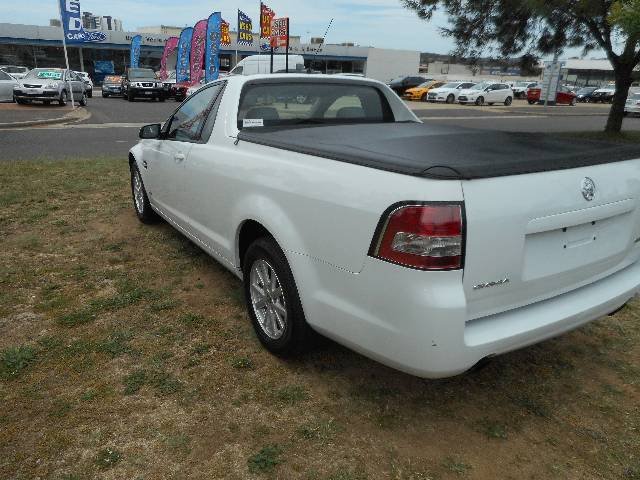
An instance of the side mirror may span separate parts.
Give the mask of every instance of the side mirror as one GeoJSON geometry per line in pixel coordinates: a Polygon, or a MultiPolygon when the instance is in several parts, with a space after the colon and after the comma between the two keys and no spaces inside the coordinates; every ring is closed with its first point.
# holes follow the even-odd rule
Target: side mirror
{"type": "Polygon", "coordinates": [[[144,139],[155,139],[159,138],[161,131],[161,124],[151,124],[142,127],[139,132],[139,138],[144,139]]]}

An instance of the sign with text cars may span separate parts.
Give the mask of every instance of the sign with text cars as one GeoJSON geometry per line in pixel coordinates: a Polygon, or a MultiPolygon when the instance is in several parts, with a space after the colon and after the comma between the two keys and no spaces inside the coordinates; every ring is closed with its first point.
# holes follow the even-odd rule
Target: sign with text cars
{"type": "Polygon", "coordinates": [[[270,45],[274,48],[282,47],[286,47],[288,43],[289,35],[289,18],[287,17],[273,19],[271,27],[271,40],[270,45]]]}
{"type": "Polygon", "coordinates": [[[252,22],[251,18],[242,11],[238,10],[238,17],[237,40],[237,44],[240,45],[250,46],[253,45],[253,29],[252,22]]]}
{"type": "Polygon", "coordinates": [[[271,36],[271,24],[272,20],[275,16],[275,12],[266,5],[262,3],[260,5],[260,28],[261,48],[264,43],[269,43],[271,36]]]}
{"type": "MultiPolygon", "coordinates": [[[[160,64],[160,79],[165,80],[168,76],[167,66],[168,58],[175,52],[178,45],[179,39],[178,37],[171,37],[166,40],[165,45],[161,59],[160,64]]],[[[175,68],[175,65],[172,66],[175,68]]]]}
{"type": "Polygon", "coordinates": [[[205,44],[208,20],[204,19],[199,21],[194,25],[192,39],[190,55],[190,81],[193,83],[197,82],[203,77],[203,69],[202,71],[204,56],[205,44]]]}
{"type": "Polygon", "coordinates": [[[222,21],[220,12],[215,12],[207,19],[207,27],[205,49],[205,78],[207,82],[217,80],[219,76],[219,68],[220,66],[219,55],[221,39],[221,25],[222,21]]]}
{"type": "Polygon", "coordinates": [[[80,6],[80,0],[59,0],[61,20],[66,44],[73,44],[91,42],[101,42],[106,39],[106,35],[102,32],[95,32],[83,30],[80,6]]]}
{"type": "Polygon", "coordinates": [[[132,38],[131,42],[130,51],[130,68],[139,68],[140,51],[142,39],[141,35],[137,35],[132,38]]]}
{"type": "Polygon", "coordinates": [[[176,83],[185,82],[189,80],[190,72],[189,66],[191,43],[193,32],[193,27],[188,27],[183,29],[179,38],[177,59],[176,64],[176,83]]]}

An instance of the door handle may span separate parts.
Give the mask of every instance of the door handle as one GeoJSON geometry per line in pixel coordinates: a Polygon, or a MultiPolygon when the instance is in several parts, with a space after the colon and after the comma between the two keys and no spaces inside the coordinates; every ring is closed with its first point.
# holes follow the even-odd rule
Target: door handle
{"type": "Polygon", "coordinates": [[[176,163],[179,163],[185,160],[185,155],[181,153],[176,153],[174,156],[174,161],[175,159],[176,163]]]}

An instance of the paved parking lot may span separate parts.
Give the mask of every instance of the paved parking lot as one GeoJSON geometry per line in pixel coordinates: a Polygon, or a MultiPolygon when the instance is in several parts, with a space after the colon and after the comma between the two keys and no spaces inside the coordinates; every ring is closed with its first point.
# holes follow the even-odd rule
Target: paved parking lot
{"type": "MultiPolygon", "coordinates": [[[[86,110],[90,117],[71,125],[56,125],[3,130],[0,139],[0,161],[42,158],[55,159],[94,156],[125,156],[130,146],[136,142],[139,127],[147,123],[160,122],[167,118],[178,105],[175,101],[158,102],[141,100],[131,103],[117,97],[104,99],[98,95],[91,99],[86,110]]],[[[463,128],[531,132],[602,131],[610,105],[581,104],[575,107],[563,106],[554,107],[530,106],[524,101],[517,101],[510,107],[499,105],[478,107],[472,106],[432,104],[419,102],[407,102],[426,125],[435,124],[455,125],[463,128]]],[[[23,121],[33,118],[49,118],[68,112],[68,107],[20,106],[13,104],[0,105],[0,114],[4,121],[23,121]]],[[[624,130],[640,130],[640,118],[627,118],[624,124],[624,130]]]]}

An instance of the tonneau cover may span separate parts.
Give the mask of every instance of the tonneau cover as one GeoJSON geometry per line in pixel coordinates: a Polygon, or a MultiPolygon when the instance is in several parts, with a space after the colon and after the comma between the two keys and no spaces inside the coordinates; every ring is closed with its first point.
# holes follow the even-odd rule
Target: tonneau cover
{"type": "Polygon", "coordinates": [[[574,168],[640,158],[640,146],[620,144],[579,138],[568,138],[538,133],[519,133],[486,131],[411,123],[362,124],[244,129],[239,132],[239,140],[403,174],[439,179],[451,179],[468,180],[574,168]]]}

